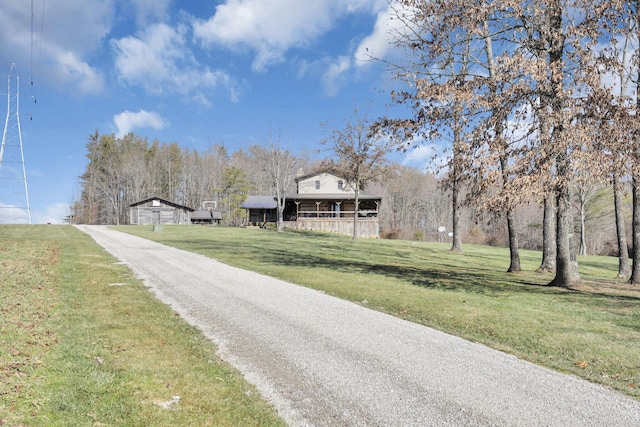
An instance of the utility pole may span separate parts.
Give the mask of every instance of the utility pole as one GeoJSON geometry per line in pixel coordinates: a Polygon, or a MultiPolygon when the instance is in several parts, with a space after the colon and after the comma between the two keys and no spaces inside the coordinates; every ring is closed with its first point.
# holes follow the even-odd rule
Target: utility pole
{"type": "Polygon", "coordinates": [[[7,113],[0,151],[0,223],[25,223],[31,224],[31,212],[29,202],[27,180],[19,115],[19,76],[15,64],[12,64],[8,76],[7,107],[7,113]]]}

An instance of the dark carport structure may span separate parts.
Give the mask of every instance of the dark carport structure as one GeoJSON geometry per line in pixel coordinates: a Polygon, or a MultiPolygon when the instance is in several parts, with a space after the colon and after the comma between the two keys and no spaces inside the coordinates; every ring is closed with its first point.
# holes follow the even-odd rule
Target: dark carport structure
{"type": "Polygon", "coordinates": [[[277,202],[274,196],[249,196],[245,202],[240,207],[247,210],[248,221],[249,225],[263,225],[268,222],[276,222],[277,218],[277,202]]]}
{"type": "Polygon", "coordinates": [[[208,209],[199,209],[191,213],[190,219],[192,224],[219,225],[222,219],[221,213],[219,211],[208,209]]]}

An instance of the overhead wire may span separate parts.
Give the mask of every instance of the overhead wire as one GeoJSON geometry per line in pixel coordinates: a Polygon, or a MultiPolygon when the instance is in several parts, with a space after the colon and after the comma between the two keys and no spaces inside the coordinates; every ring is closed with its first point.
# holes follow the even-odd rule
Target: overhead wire
{"type": "Polygon", "coordinates": [[[46,0],[42,0],[42,5],[41,26],[40,33],[39,54],[39,58],[38,58],[40,61],[42,54],[42,44],[44,36],[44,32],[45,12],[45,8],[46,0]]]}
{"type": "MultiPolygon", "coordinates": [[[[38,100],[34,94],[34,51],[35,29],[35,16],[34,1],[32,0],[30,2],[31,9],[30,36],[30,87],[31,97],[36,104],[38,100]]],[[[45,4],[45,0],[42,0],[42,5],[41,20],[40,31],[39,44],[38,61],[41,57],[42,53],[42,46],[44,35],[45,4]]],[[[32,121],[32,117],[30,114],[30,118],[32,121]]]]}
{"type": "Polygon", "coordinates": [[[33,55],[34,33],[34,4],[33,0],[31,0],[31,26],[30,49],[30,85],[32,88],[34,83],[33,80],[33,55]]]}

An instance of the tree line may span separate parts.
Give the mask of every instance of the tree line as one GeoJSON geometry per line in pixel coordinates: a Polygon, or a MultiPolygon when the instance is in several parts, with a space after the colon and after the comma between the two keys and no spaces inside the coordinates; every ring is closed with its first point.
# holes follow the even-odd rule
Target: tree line
{"type": "MultiPolygon", "coordinates": [[[[80,178],[81,188],[71,205],[73,221],[77,223],[114,225],[129,223],[128,210],[130,204],[152,197],[159,197],[196,209],[206,201],[216,201],[226,225],[241,224],[246,214],[240,207],[248,195],[276,195],[273,173],[278,170],[268,163],[278,161],[286,165],[284,194],[295,194],[295,179],[297,174],[323,170],[332,164],[325,160],[310,161],[307,157],[283,150],[276,144],[254,145],[245,150],[229,153],[223,144],[215,144],[203,151],[191,150],[174,143],[149,142],[146,138],[131,133],[119,139],[112,134],[95,133],[89,136],[86,146],[88,162],[80,178]],[[278,159],[272,152],[283,151],[278,159]]],[[[367,183],[364,193],[382,196],[380,219],[382,237],[434,241],[451,241],[452,219],[452,192],[444,186],[448,179],[390,161],[383,177],[367,183]],[[437,231],[443,226],[444,232],[437,231]]],[[[578,187],[572,189],[575,223],[584,226],[582,253],[617,255],[614,236],[613,193],[610,186],[595,183],[580,197],[578,187]]],[[[506,246],[508,241],[502,212],[485,210],[471,199],[460,206],[459,215],[461,241],[470,243],[506,246]]],[[[521,248],[542,250],[542,208],[534,201],[516,208],[516,228],[521,248]]],[[[623,197],[621,211],[628,223],[631,211],[630,196],[623,197]]]]}
{"type": "MultiPolygon", "coordinates": [[[[144,137],[131,133],[122,137],[96,132],[89,136],[86,146],[87,165],[80,179],[80,191],[71,204],[72,219],[75,223],[120,225],[129,223],[129,205],[148,198],[159,197],[195,209],[202,206],[204,201],[215,201],[223,217],[223,224],[240,225],[247,215],[240,207],[249,195],[272,195],[278,198],[295,193],[295,177],[327,169],[342,175],[336,164],[328,159],[310,161],[307,156],[281,148],[277,142],[253,146],[230,153],[223,144],[215,144],[203,151],[199,151],[181,147],[178,143],[162,143],[156,140],[150,142],[144,137]]],[[[381,195],[384,201],[381,216],[382,226],[388,236],[399,238],[412,238],[426,236],[443,224],[447,225],[449,202],[445,191],[439,188],[437,179],[416,169],[392,163],[386,170],[385,178],[367,183],[365,193],[381,195]]]]}

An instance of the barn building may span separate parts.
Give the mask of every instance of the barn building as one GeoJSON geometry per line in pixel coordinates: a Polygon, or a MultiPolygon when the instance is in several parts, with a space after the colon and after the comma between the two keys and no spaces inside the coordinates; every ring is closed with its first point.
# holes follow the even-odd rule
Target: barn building
{"type": "Polygon", "coordinates": [[[193,209],[158,197],[154,197],[131,204],[129,212],[131,225],[156,225],[191,224],[190,214],[195,211],[193,209]]]}

